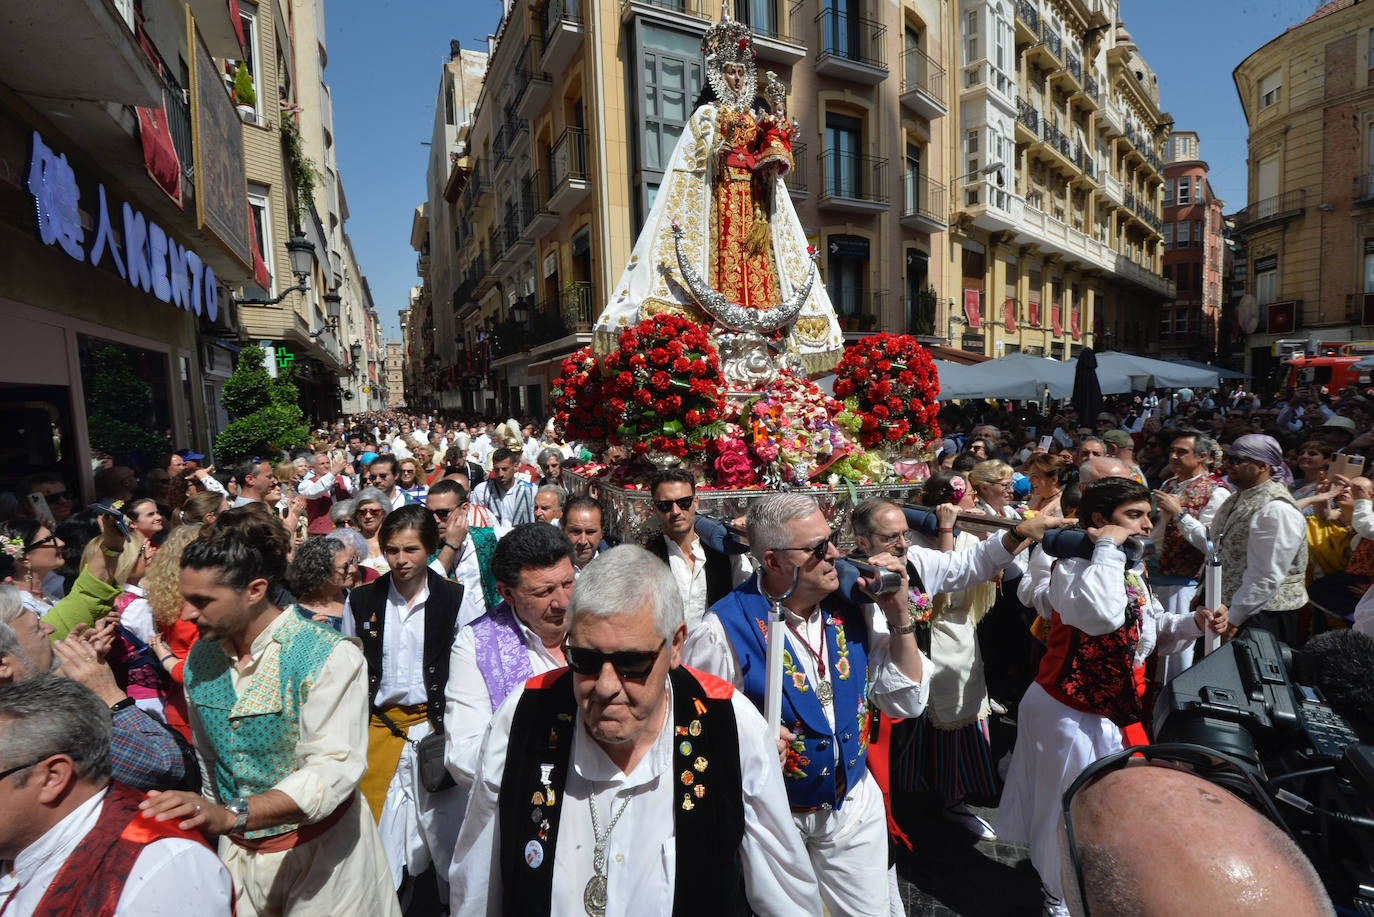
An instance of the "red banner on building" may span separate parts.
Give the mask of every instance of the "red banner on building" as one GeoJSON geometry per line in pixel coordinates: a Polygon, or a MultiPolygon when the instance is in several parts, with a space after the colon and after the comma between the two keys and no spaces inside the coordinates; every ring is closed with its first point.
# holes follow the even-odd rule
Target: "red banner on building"
{"type": "Polygon", "coordinates": [[[1017,331],[1016,299],[1008,297],[1004,303],[1004,311],[1005,329],[1007,333],[1013,334],[1017,331]]]}
{"type": "Polygon", "coordinates": [[[981,328],[980,305],[981,299],[981,291],[976,289],[964,289],[964,308],[969,327],[975,331],[981,328]]]}
{"type": "Polygon", "coordinates": [[[1028,323],[1033,327],[1040,327],[1041,323],[1040,314],[1040,304],[1037,302],[1028,302],[1028,323]]]}
{"type": "Polygon", "coordinates": [[[1070,313],[1070,326],[1072,338],[1076,340],[1080,339],[1081,334],[1080,329],[1080,312],[1076,309],[1070,313]]]}
{"type": "Polygon", "coordinates": [[[1050,307],[1051,325],[1053,333],[1056,337],[1062,335],[1061,308],[1060,304],[1052,304],[1050,307]]]}

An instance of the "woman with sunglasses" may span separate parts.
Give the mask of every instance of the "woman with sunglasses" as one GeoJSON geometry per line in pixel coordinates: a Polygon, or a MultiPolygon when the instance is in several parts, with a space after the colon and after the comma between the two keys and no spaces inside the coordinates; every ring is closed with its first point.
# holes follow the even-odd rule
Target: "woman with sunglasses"
{"type": "Polygon", "coordinates": [[[288,585],[297,599],[296,611],[309,620],[340,630],[349,589],[353,584],[359,561],[353,549],[341,539],[325,536],[311,539],[296,549],[287,572],[288,585]]]}
{"type": "MultiPolygon", "coordinates": [[[[428,490],[421,470],[423,465],[413,456],[399,460],[398,469],[397,487],[414,503],[423,503],[428,490]]],[[[424,454],[428,455],[427,447],[424,454]]]]}
{"type": "Polygon", "coordinates": [[[42,523],[31,519],[15,518],[0,525],[0,582],[9,579],[21,592],[24,608],[42,616],[53,604],[57,596],[49,593],[43,581],[63,565],[62,541],[42,523]]]}
{"type": "Polygon", "coordinates": [[[357,526],[359,532],[367,541],[368,549],[366,557],[362,559],[362,564],[375,570],[380,574],[387,573],[388,566],[378,534],[391,505],[385,494],[375,487],[366,487],[361,490],[353,500],[354,512],[353,519],[357,526]]]}
{"type": "Polygon", "coordinates": [[[450,649],[457,634],[463,587],[430,568],[429,557],[438,550],[440,535],[433,514],[424,506],[411,504],[388,513],[377,534],[390,570],[376,581],[352,590],[346,599],[341,631],[362,640],[367,664],[373,714],[369,726],[368,770],[358,785],[379,825],[393,873],[419,877],[432,866],[437,886],[425,889],[401,886],[399,894],[447,904],[449,859],[456,843],[464,792],[453,787],[430,792],[421,781],[416,745],[430,735],[444,733],[445,693],[450,664],[450,649]],[[389,817],[380,821],[385,806],[389,817]]]}
{"type": "Polygon", "coordinates": [[[1166,656],[1192,644],[1208,628],[1219,635],[1227,629],[1225,611],[1166,614],[1150,591],[1139,556],[1128,557],[1123,547],[1129,538],[1147,538],[1152,530],[1149,490],[1127,478],[1110,477],[1084,486],[1078,510],[1079,523],[1093,543],[1091,557],[1067,556],[1057,558],[1050,575],[1049,600],[1053,610],[1046,638],[1047,648],[1034,681],[1019,705],[1017,738],[997,819],[1000,840],[1027,845],[1044,889],[1046,914],[1067,914],[1063,900],[1057,827],[1062,795],[1078,774],[1093,761],[1133,744],[1145,744],[1144,661],[1153,652],[1166,656]]]}

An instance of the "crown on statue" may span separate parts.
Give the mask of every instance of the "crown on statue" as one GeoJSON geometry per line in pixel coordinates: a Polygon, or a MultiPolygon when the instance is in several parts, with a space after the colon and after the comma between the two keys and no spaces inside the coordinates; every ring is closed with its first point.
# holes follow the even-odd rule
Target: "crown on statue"
{"type": "Polygon", "coordinates": [[[720,67],[728,63],[753,63],[756,53],[753,43],[752,33],[748,25],[734,20],[726,8],[720,22],[713,24],[707,31],[703,39],[702,47],[708,66],[720,67]]]}

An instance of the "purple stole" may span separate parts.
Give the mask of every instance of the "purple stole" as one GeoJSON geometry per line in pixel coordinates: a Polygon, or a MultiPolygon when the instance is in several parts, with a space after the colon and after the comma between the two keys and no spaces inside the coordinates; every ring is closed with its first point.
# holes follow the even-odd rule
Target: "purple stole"
{"type": "Polygon", "coordinates": [[[471,624],[475,643],[475,659],[488,691],[493,712],[510,693],[534,674],[513,610],[503,601],[471,624]]]}

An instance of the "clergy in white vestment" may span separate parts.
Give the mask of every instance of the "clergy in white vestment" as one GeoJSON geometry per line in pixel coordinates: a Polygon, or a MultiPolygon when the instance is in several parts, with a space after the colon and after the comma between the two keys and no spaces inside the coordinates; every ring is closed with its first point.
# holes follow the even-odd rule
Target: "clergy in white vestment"
{"type": "Polygon", "coordinates": [[[677,586],[666,566],[640,547],[627,545],[606,551],[588,566],[573,592],[567,647],[569,668],[544,673],[516,688],[497,711],[483,741],[468,811],[455,855],[451,901],[455,915],[519,913],[566,915],[713,914],[820,915],[821,907],[816,881],[790,816],[774,740],[750,702],[723,681],[680,665],[686,633],[677,586]]]}

